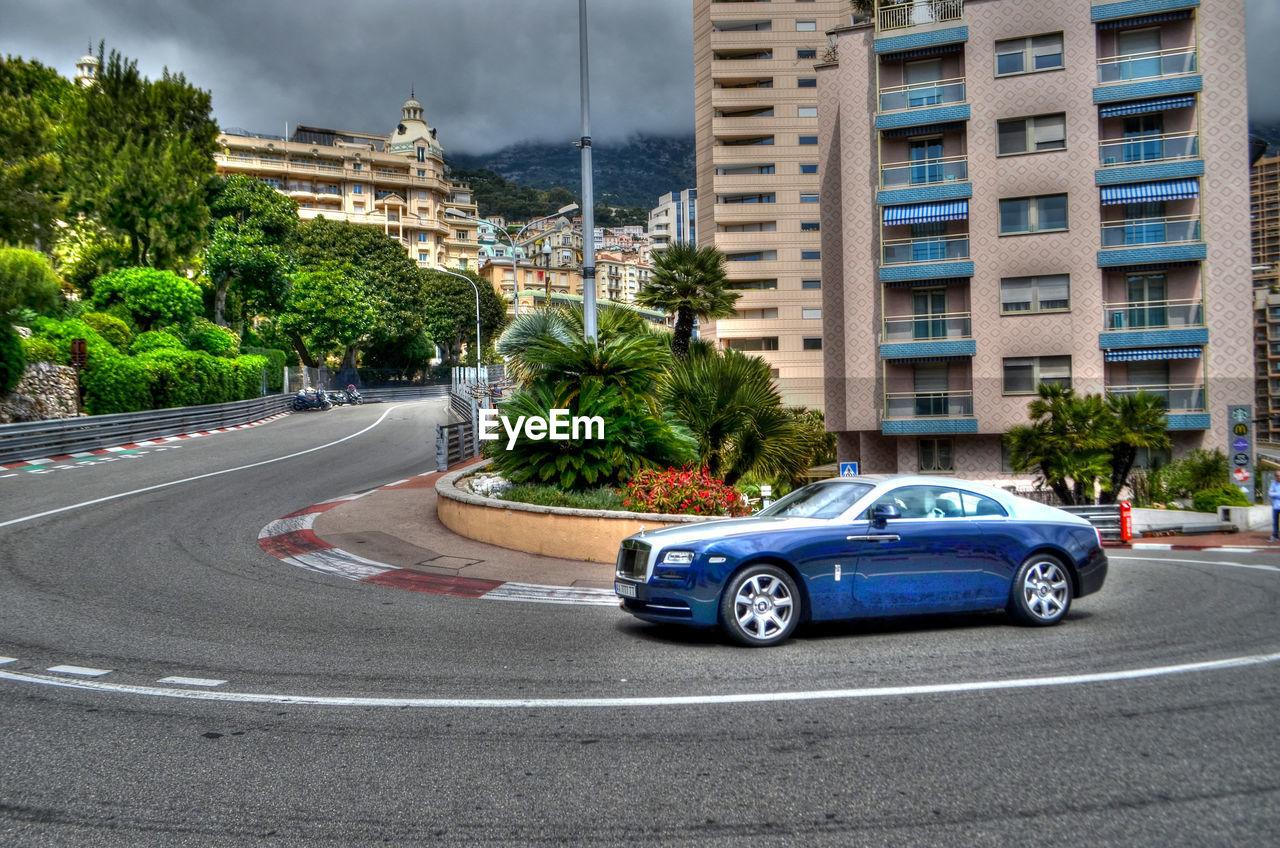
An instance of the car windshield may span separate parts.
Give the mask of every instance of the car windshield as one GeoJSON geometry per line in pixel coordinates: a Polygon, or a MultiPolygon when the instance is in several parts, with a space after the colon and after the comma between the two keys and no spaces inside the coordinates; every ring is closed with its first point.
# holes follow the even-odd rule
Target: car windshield
{"type": "Polygon", "coordinates": [[[845,512],[862,497],[872,490],[873,486],[859,483],[842,483],[838,484],[812,484],[794,491],[756,515],[774,517],[801,517],[827,519],[836,518],[845,512]]]}

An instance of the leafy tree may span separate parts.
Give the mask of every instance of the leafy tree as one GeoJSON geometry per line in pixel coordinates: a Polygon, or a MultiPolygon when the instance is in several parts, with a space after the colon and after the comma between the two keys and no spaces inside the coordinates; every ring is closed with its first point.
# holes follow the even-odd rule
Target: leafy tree
{"type": "Polygon", "coordinates": [[[1193,449],[1167,466],[1161,475],[1168,494],[1174,497],[1193,497],[1196,492],[1205,490],[1222,488],[1231,486],[1228,458],[1219,448],[1212,451],[1201,449],[1193,449]]]}
{"type": "Polygon", "coordinates": [[[1071,388],[1042,383],[1038,388],[1038,397],[1029,404],[1028,411],[1032,424],[1015,427],[1004,436],[1015,472],[1036,471],[1064,504],[1075,505],[1093,503],[1093,490],[1100,480],[1110,481],[1111,465],[1110,441],[1115,431],[1111,414],[1102,398],[1096,395],[1077,396],[1071,388]]]}
{"type": "Polygon", "coordinates": [[[63,226],[53,250],[56,268],[68,285],[86,299],[92,295],[92,285],[94,280],[117,269],[130,266],[130,248],[128,240],[116,235],[93,219],[85,217],[77,217],[63,226]]]}
{"type": "Polygon", "coordinates": [[[13,329],[7,322],[0,322],[0,397],[7,395],[20,380],[25,372],[27,361],[21,337],[13,329]]]}
{"type": "Polygon", "coordinates": [[[195,318],[202,311],[203,305],[199,286],[194,282],[170,271],[136,267],[120,269],[97,279],[91,301],[94,306],[103,309],[122,304],[138,328],[144,331],[157,327],[183,323],[195,318]]]}
{"type": "Polygon", "coordinates": [[[466,343],[474,351],[476,324],[476,290],[479,290],[481,331],[485,339],[495,339],[506,323],[506,302],[486,281],[467,271],[455,271],[474,281],[476,288],[455,276],[430,269],[417,269],[424,283],[426,298],[424,331],[445,354],[447,359],[459,359],[462,343],[466,343]]]}
{"type": "Polygon", "coordinates": [[[299,272],[293,275],[284,310],[278,317],[279,328],[294,340],[296,353],[307,367],[317,367],[326,355],[350,350],[370,333],[377,321],[377,302],[370,294],[362,276],[348,266],[332,266],[316,270],[299,272]]]}
{"type": "Polygon", "coordinates": [[[213,321],[225,326],[227,297],[234,287],[248,311],[277,310],[284,299],[288,276],[292,269],[292,255],[287,246],[298,228],[297,203],[260,180],[236,174],[218,181],[209,207],[212,217],[210,242],[205,254],[205,269],[214,283],[213,321]]]}
{"type": "Polygon", "coordinates": [[[0,248],[0,317],[19,309],[29,309],[40,314],[50,315],[61,302],[60,283],[49,260],[45,255],[34,251],[17,248],[0,248]]]}
{"type": "Polygon", "coordinates": [[[723,255],[713,247],[699,247],[683,242],[675,242],[656,255],[649,280],[636,296],[636,303],[676,315],[672,351],[680,360],[687,356],[695,317],[703,320],[731,317],[734,313],[733,306],[740,295],[728,290],[723,255]]]}
{"type": "Polygon", "coordinates": [[[1106,402],[1114,421],[1115,432],[1110,439],[1111,449],[1111,470],[1109,484],[1103,491],[1102,503],[1114,503],[1126,486],[1139,450],[1155,451],[1168,449],[1172,444],[1167,431],[1167,417],[1163,397],[1143,391],[1130,395],[1108,395],[1106,402]]]}
{"type": "Polygon", "coordinates": [[[9,56],[0,59],[0,243],[34,244],[47,251],[51,246],[54,221],[59,217],[62,173],[60,160],[54,152],[56,128],[73,93],[73,85],[55,71],[36,62],[9,56]]]}
{"type": "Polygon", "coordinates": [[[158,82],[141,76],[135,63],[113,50],[104,60],[102,45],[98,46],[101,69],[95,83],[71,99],[59,146],[66,180],[68,211],[87,215],[130,242],[130,264],[161,268],[178,268],[199,249],[207,235],[209,216],[207,199],[214,176],[217,126],[211,115],[211,94],[190,85],[182,74],[172,74],[166,69],[158,82]]]}
{"type": "Polygon", "coordinates": [[[781,398],[773,384],[769,363],[760,358],[732,351],[691,356],[675,362],[661,391],[662,401],[674,419],[689,429],[698,442],[698,461],[714,476],[733,486],[745,473],[761,477],[791,477],[804,469],[811,454],[811,442],[796,424],[796,419],[781,405],[781,398]]]}
{"type": "Polygon", "coordinates": [[[128,352],[132,340],[132,334],[126,322],[115,316],[99,312],[87,312],[80,316],[80,319],[97,331],[102,337],[120,352],[128,352]]]}

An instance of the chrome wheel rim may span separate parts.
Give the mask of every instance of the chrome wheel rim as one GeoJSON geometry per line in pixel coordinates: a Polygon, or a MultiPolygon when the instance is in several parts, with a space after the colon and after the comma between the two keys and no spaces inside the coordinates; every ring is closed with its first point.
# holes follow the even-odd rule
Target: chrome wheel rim
{"type": "Polygon", "coordinates": [[[752,639],[763,641],[773,638],[785,631],[791,620],[794,608],[792,596],[784,580],[769,574],[756,574],[741,583],[735,598],[735,615],[739,629],[752,639]]]}
{"type": "Polygon", "coordinates": [[[1063,614],[1067,605],[1069,593],[1069,582],[1066,573],[1058,563],[1050,561],[1036,562],[1027,572],[1023,587],[1023,593],[1025,604],[1030,613],[1039,619],[1047,621],[1055,619],[1063,614]]]}

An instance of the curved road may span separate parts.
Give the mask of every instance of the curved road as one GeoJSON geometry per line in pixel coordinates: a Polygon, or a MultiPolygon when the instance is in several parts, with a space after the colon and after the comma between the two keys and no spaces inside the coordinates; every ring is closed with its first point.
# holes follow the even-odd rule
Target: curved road
{"type": "Polygon", "coordinates": [[[1042,631],[1013,627],[1002,616],[938,617],[810,629],[777,650],[739,650],[712,636],[644,625],[612,608],[490,602],[398,591],[289,567],[257,547],[262,526],[305,506],[432,470],[433,423],[445,415],[441,401],[334,409],[88,463],[0,477],[0,845],[330,845],[730,845],[748,839],[776,845],[1273,844],[1280,840],[1280,559],[1272,553],[1117,553],[1105,590],[1078,602],[1064,625],[1042,631]],[[203,692],[211,701],[164,695],[203,692]],[[44,685],[82,680],[92,688],[44,685]]]}

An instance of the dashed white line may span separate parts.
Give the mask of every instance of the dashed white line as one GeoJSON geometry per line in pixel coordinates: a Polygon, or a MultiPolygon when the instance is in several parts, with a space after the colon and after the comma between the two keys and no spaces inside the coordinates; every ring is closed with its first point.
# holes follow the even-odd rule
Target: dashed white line
{"type": "Polygon", "coordinates": [[[10,664],[17,661],[17,658],[5,657],[0,657],[0,665],[10,664]]]}
{"type": "Polygon", "coordinates": [[[219,680],[176,676],[159,679],[157,683],[184,686],[211,687],[219,686],[225,684],[227,680],[219,680]]]}
{"type": "Polygon", "coordinates": [[[84,677],[100,677],[111,673],[112,669],[100,669],[67,665],[58,665],[45,670],[55,673],[72,675],[84,677]]]}

